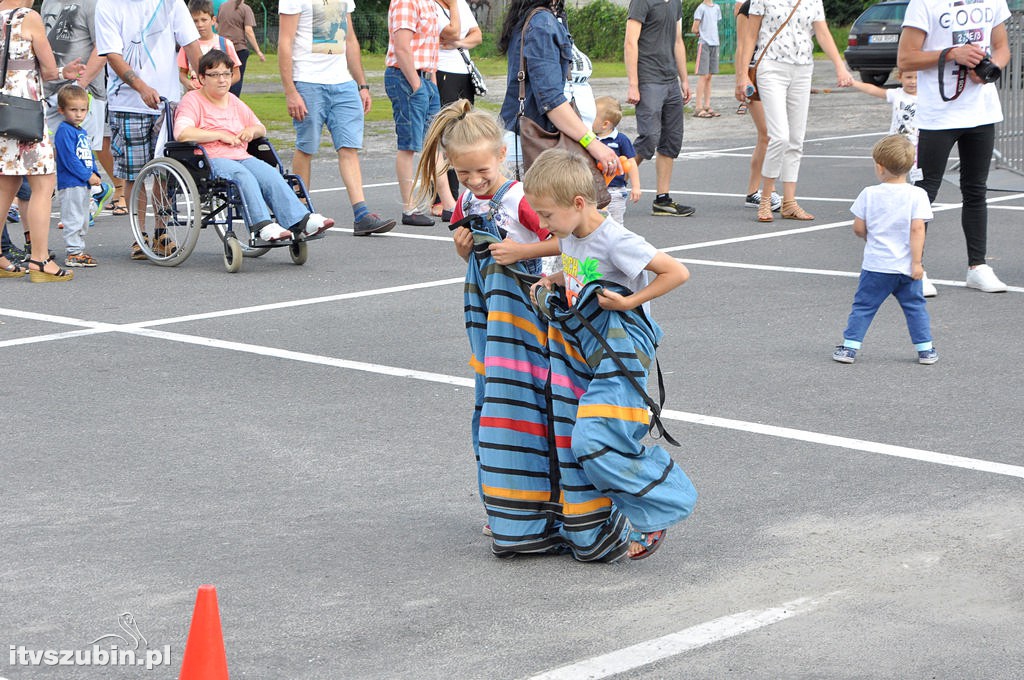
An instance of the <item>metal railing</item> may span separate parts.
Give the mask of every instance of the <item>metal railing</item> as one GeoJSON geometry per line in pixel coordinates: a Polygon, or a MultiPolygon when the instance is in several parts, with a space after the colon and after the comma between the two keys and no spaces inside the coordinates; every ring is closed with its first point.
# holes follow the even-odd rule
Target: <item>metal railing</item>
{"type": "Polygon", "coordinates": [[[994,156],[997,168],[1005,168],[1024,175],[1024,10],[1015,9],[1006,23],[1011,58],[998,83],[999,92],[1004,118],[996,127],[995,150],[994,156]]]}

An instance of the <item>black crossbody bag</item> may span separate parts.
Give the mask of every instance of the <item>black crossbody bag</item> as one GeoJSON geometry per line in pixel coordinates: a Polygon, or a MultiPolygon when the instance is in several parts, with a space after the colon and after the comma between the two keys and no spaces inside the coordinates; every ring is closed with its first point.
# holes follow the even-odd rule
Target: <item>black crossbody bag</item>
{"type": "MultiPolygon", "coordinates": [[[[0,135],[26,142],[37,142],[42,140],[45,133],[43,103],[36,100],[0,93],[0,135]]],[[[10,55],[10,43],[13,19],[17,10],[13,10],[5,22],[4,51],[2,61],[2,78],[0,84],[5,84],[6,80],[10,55]]]]}

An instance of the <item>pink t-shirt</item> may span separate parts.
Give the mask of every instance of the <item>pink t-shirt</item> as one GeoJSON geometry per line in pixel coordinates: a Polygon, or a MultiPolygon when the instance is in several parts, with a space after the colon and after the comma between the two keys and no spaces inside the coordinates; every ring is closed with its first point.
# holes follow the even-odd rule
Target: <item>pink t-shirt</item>
{"type": "MultiPolygon", "coordinates": [[[[241,67],[241,61],[238,56],[232,41],[221,36],[214,35],[210,40],[206,41],[200,39],[196,41],[204,55],[213,49],[220,49],[228,55],[235,67],[241,67]],[[224,44],[222,49],[220,42],[223,38],[224,44]]],[[[178,68],[188,70],[187,57],[183,49],[179,49],[177,54],[178,68]]]]}
{"type": "MultiPolygon", "coordinates": [[[[177,138],[183,129],[196,127],[206,131],[223,132],[236,135],[246,127],[261,124],[254,112],[235,95],[228,93],[226,97],[227,106],[217,106],[199,91],[192,91],[185,94],[178,105],[175,113],[174,134],[177,138]]],[[[234,160],[242,160],[249,157],[245,145],[231,146],[219,141],[201,143],[210,158],[222,158],[234,160]]]]}

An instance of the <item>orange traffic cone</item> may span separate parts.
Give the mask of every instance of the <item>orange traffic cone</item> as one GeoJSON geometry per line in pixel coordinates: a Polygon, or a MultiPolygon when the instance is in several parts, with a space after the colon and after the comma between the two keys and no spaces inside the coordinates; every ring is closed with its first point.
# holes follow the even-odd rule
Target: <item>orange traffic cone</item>
{"type": "Polygon", "coordinates": [[[215,587],[211,585],[200,585],[198,591],[189,633],[182,661],[182,667],[179,680],[228,680],[228,671],[215,587]]]}

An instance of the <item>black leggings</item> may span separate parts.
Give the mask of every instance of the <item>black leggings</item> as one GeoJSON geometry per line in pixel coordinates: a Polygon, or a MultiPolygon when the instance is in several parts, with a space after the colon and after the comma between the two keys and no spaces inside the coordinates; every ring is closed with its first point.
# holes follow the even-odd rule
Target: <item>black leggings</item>
{"type": "Polygon", "coordinates": [[[968,266],[984,264],[986,260],[987,236],[987,180],[994,147],[994,123],[971,128],[940,130],[920,130],[918,144],[918,165],[924,176],[916,185],[926,190],[930,202],[935,202],[953,145],[957,145],[960,161],[960,186],[963,200],[962,217],[962,227],[967,244],[968,266]]]}
{"type": "MultiPolygon", "coordinates": [[[[475,93],[470,75],[462,72],[462,74],[438,71],[436,75],[441,107],[463,98],[469,100],[471,104],[475,102],[475,93]]],[[[449,183],[453,196],[458,197],[459,193],[459,184],[455,171],[449,168],[448,175],[449,183]]]]}

